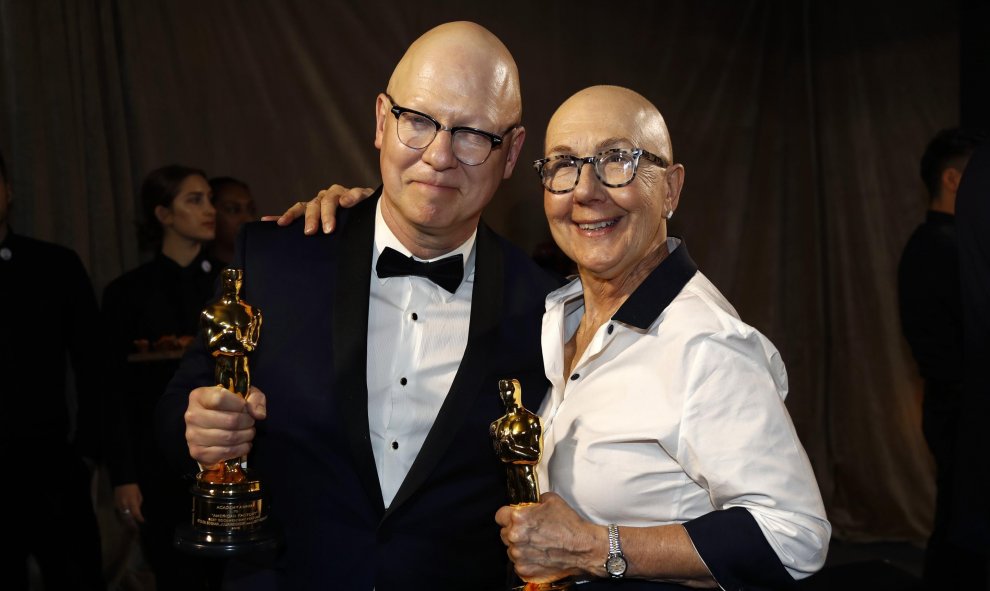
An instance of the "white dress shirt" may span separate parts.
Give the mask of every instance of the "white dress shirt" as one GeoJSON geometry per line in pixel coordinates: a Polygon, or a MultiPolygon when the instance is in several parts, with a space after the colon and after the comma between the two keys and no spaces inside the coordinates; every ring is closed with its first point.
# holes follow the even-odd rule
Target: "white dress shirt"
{"type": "MultiPolygon", "coordinates": [[[[741,507],[749,510],[786,570],[798,579],[822,567],[831,531],[812,469],[783,403],[787,390],[786,370],[777,350],[762,334],[739,319],[734,309],[708,279],[696,271],[679,292],[669,283],[640,286],[639,300],[628,299],[608,324],[600,327],[569,376],[564,376],[564,343],[572,338],[585,311],[580,278],[548,295],[542,335],[546,375],[553,385],[539,412],[544,421],[544,457],[538,468],[541,486],[559,494],[585,518],[594,523],[645,526],[682,523],[718,509],[741,507]],[[665,297],[672,300],[664,309],[659,302],[665,297]]],[[[679,248],[680,240],[668,239],[669,251],[679,248]]]]}
{"type": "Polygon", "coordinates": [[[468,336],[475,263],[474,247],[476,232],[457,249],[438,258],[460,254],[464,256],[464,279],[453,295],[422,276],[379,278],[374,270],[380,254],[386,246],[408,256],[412,253],[400,243],[384,221],[379,200],[376,216],[375,236],[370,293],[367,364],[369,431],[385,506],[389,506],[418,454],[446,397],[466,348],[468,336]]]}

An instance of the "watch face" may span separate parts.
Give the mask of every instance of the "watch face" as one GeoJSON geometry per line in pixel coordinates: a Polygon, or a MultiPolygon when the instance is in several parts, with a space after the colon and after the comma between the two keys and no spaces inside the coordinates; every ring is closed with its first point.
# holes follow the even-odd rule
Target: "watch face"
{"type": "Polygon", "coordinates": [[[622,555],[614,555],[609,557],[606,563],[606,572],[613,577],[620,577],[624,575],[627,567],[627,563],[625,559],[622,555]]]}

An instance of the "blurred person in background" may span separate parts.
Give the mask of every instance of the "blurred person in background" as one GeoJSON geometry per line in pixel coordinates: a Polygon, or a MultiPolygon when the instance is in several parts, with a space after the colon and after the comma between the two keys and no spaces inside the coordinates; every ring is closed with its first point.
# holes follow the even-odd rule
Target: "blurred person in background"
{"type": "Polygon", "coordinates": [[[216,229],[214,241],[210,242],[207,249],[210,257],[224,265],[229,264],[233,260],[235,249],[235,239],[242,225],[258,219],[255,201],[247,184],[241,180],[230,177],[213,177],[209,182],[212,192],[212,203],[216,213],[216,229]]]}
{"type": "Polygon", "coordinates": [[[956,195],[970,156],[983,137],[976,132],[954,128],[941,130],[929,142],[920,160],[920,175],[930,198],[925,221],[915,229],[904,248],[898,269],[898,290],[901,324],[924,383],[922,426],[924,437],[935,461],[936,475],[936,501],[933,528],[926,547],[923,575],[926,588],[935,589],[965,585],[976,562],[971,554],[947,539],[947,524],[951,518],[952,492],[956,461],[956,440],[964,378],[963,321],[958,250],[955,225],[956,195]]]}
{"type": "Polygon", "coordinates": [[[100,536],[92,495],[92,471],[100,455],[101,382],[103,365],[99,353],[98,309],[91,281],[78,255],[69,248],[15,234],[8,221],[13,195],[5,161],[0,153],[0,400],[5,418],[0,443],[6,477],[0,497],[8,543],[0,556],[0,565],[5,589],[26,590],[30,584],[28,557],[33,557],[40,571],[45,590],[104,590],[100,536]],[[75,389],[74,401],[68,394],[67,362],[71,365],[75,389]]]}
{"type": "Polygon", "coordinates": [[[156,252],[152,260],[112,281],[105,289],[102,302],[103,327],[106,332],[112,358],[111,388],[108,400],[107,464],[114,491],[114,504],[123,523],[138,528],[144,556],[154,573],[158,591],[211,589],[218,583],[219,565],[213,561],[183,555],[171,545],[176,524],[190,520],[190,483],[168,468],[154,442],[152,424],[155,405],[178,366],[183,353],[198,332],[200,312],[212,298],[221,264],[206,255],[204,245],[215,238],[216,216],[205,172],[175,163],[152,171],[144,180],[140,191],[143,219],[139,230],[142,244],[156,252]]]}

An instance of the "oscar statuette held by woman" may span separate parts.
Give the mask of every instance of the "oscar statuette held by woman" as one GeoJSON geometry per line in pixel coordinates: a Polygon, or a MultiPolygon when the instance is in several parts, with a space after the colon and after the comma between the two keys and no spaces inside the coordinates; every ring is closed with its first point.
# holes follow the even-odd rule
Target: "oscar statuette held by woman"
{"type": "MultiPolygon", "coordinates": [[[[523,407],[521,400],[521,384],[517,379],[499,380],[499,391],[507,413],[492,423],[490,427],[490,435],[498,458],[505,466],[510,504],[516,506],[540,503],[539,483],[536,468],[542,456],[542,424],[538,415],[523,407]]],[[[511,589],[521,591],[560,591],[572,587],[567,580],[545,583],[523,582],[514,574],[511,589]]]]}

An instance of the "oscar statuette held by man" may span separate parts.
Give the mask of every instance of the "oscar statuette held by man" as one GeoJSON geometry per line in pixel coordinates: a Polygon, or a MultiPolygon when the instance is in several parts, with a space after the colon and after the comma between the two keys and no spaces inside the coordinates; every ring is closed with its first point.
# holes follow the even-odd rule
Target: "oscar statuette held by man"
{"type": "MultiPolygon", "coordinates": [[[[233,458],[211,466],[202,466],[192,487],[192,518],[190,523],[178,528],[174,545],[183,550],[205,556],[229,556],[272,550],[278,546],[278,540],[267,523],[268,507],[260,482],[248,469],[243,467],[245,458],[233,458]]],[[[200,319],[205,345],[215,359],[215,374],[217,385],[243,397],[247,397],[250,387],[249,354],[257,347],[262,321],[261,311],[240,299],[243,270],[227,268],[222,271],[222,296],[203,310],[200,319]]]]}
{"type": "MultiPolygon", "coordinates": [[[[492,423],[489,432],[498,458],[505,466],[510,504],[514,506],[540,503],[540,490],[536,468],[542,456],[542,424],[539,416],[524,407],[521,400],[521,384],[517,379],[499,380],[499,391],[507,413],[492,423]]],[[[568,580],[549,582],[523,582],[513,573],[510,588],[514,591],[561,591],[573,587],[568,580]]]]}

